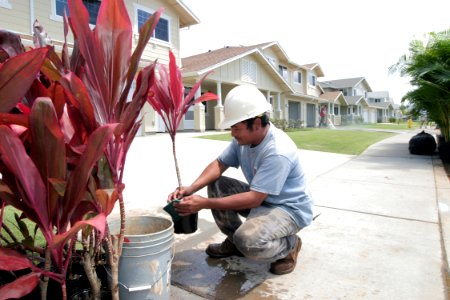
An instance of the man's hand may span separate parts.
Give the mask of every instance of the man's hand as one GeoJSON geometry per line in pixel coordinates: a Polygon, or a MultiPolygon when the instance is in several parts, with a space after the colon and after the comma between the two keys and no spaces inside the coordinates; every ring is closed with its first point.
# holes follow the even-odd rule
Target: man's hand
{"type": "Polygon", "coordinates": [[[206,208],[207,198],[197,195],[190,195],[192,196],[187,196],[183,198],[181,202],[174,203],[174,206],[176,210],[180,216],[186,216],[197,212],[204,208],[206,208]]]}
{"type": "Polygon", "coordinates": [[[184,197],[185,195],[189,195],[193,193],[192,189],[189,185],[189,187],[182,186],[180,189],[180,187],[175,189],[175,191],[168,195],[167,202],[171,202],[176,199],[180,199],[184,197]]]}

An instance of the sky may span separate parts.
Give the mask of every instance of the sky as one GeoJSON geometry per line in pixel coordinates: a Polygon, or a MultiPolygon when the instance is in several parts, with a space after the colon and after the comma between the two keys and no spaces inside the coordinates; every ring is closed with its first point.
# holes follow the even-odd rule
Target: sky
{"type": "Polygon", "coordinates": [[[321,81],[357,77],[365,77],[373,91],[388,91],[395,103],[399,104],[403,95],[411,88],[408,78],[401,78],[398,73],[389,74],[389,67],[397,62],[402,55],[407,54],[410,41],[417,39],[424,39],[425,33],[442,31],[450,28],[450,0],[320,0],[275,0],[182,0],[195,16],[200,20],[199,24],[181,30],[181,56],[185,57],[228,46],[251,45],[274,41],[278,42],[291,61],[298,64],[319,63],[325,76],[317,79],[321,81]]]}

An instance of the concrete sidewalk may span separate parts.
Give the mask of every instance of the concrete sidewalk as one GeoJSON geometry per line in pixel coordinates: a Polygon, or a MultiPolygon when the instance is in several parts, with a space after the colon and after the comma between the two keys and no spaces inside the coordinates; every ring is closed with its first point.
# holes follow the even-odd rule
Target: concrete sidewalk
{"type": "MultiPolygon", "coordinates": [[[[268,272],[268,264],[255,263],[244,258],[209,259],[203,251],[209,243],[222,241],[225,237],[217,230],[209,211],[200,211],[199,230],[193,235],[176,235],[176,253],[172,266],[172,299],[417,299],[448,299],[446,277],[448,266],[446,250],[450,247],[448,238],[450,227],[450,183],[437,156],[415,156],[408,153],[408,140],[417,132],[400,134],[373,145],[360,156],[354,156],[299,150],[300,155],[315,201],[315,208],[321,214],[314,223],[299,233],[304,242],[295,271],[288,275],[276,276],[268,272]]],[[[147,211],[167,216],[162,210],[167,196],[176,186],[176,177],[173,165],[170,138],[164,134],[136,138],[129,153],[124,181],[127,185],[124,194],[127,210],[147,211]]],[[[228,143],[194,138],[192,134],[185,133],[177,135],[177,146],[183,182],[188,184],[194,180],[208,163],[217,157],[228,143]]],[[[239,170],[229,170],[227,175],[243,180],[239,170]]]]}

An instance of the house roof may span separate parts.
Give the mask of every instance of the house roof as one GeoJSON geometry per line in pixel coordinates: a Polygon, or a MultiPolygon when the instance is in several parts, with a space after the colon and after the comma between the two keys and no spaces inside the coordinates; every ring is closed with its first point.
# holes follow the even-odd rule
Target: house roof
{"type": "Polygon", "coordinates": [[[319,78],[324,76],[324,73],[322,69],[318,63],[309,63],[311,64],[307,64],[301,65],[304,67],[310,70],[314,70],[319,78]]]}
{"type": "Polygon", "coordinates": [[[342,89],[343,88],[354,87],[360,83],[363,82],[367,85],[369,91],[372,91],[367,81],[364,77],[355,77],[357,78],[352,78],[333,80],[329,80],[321,82],[318,83],[324,88],[342,89]]]}
{"type": "Polygon", "coordinates": [[[204,73],[201,71],[212,69],[217,67],[223,64],[238,57],[242,57],[255,51],[259,48],[270,43],[261,44],[250,46],[242,46],[232,47],[228,46],[215,50],[210,50],[207,52],[199,54],[184,58],[182,58],[182,69],[183,73],[189,73],[193,72],[204,73]]]}
{"type": "Polygon", "coordinates": [[[274,41],[272,42],[271,42],[255,45],[262,49],[264,50],[268,48],[272,48],[273,52],[280,58],[280,57],[284,59],[286,62],[290,62],[290,60],[288,56],[284,50],[278,42],[274,41]]]}
{"type": "Polygon", "coordinates": [[[346,100],[341,91],[333,91],[331,92],[326,92],[320,95],[319,98],[322,99],[327,100],[325,101],[330,102],[334,103],[338,102],[342,105],[348,105],[347,101],[346,100]]]}
{"type": "Polygon", "coordinates": [[[173,7],[179,16],[180,24],[180,28],[188,27],[194,25],[196,25],[200,23],[200,21],[196,15],[180,0],[165,0],[167,3],[173,7]]]}
{"type": "Polygon", "coordinates": [[[360,102],[365,98],[362,96],[344,96],[346,101],[348,104],[349,105],[356,105],[360,104],[360,102]]]}
{"type": "Polygon", "coordinates": [[[276,82],[286,90],[294,92],[292,88],[273,66],[267,59],[267,57],[261,52],[261,48],[269,46],[274,43],[270,42],[271,43],[264,43],[251,46],[243,46],[231,47],[229,46],[215,50],[211,50],[207,52],[184,58],[182,58],[182,71],[183,77],[197,76],[202,75],[210,71],[246,56],[254,54],[264,68],[271,74],[272,74],[276,82]]]}
{"type": "Polygon", "coordinates": [[[369,104],[373,107],[384,109],[390,108],[389,107],[390,105],[392,109],[394,109],[394,105],[393,107],[392,103],[388,102],[380,102],[378,103],[371,103],[369,104]]]}

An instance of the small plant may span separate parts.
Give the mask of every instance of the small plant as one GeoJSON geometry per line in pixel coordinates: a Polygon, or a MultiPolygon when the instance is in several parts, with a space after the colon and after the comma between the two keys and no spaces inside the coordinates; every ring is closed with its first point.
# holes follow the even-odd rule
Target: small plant
{"type": "Polygon", "coordinates": [[[170,50],[169,55],[169,72],[164,65],[157,63],[155,70],[158,74],[152,77],[152,82],[149,95],[147,101],[161,117],[170,136],[172,143],[172,148],[178,185],[181,189],[182,183],[176,153],[176,134],[183,117],[191,106],[201,102],[218,99],[216,95],[209,92],[205,93],[200,97],[194,100],[194,96],[202,82],[211,73],[208,73],[199,81],[194,85],[186,96],[184,94],[184,87],[181,72],[176,64],[176,60],[174,55],[170,50]]]}

